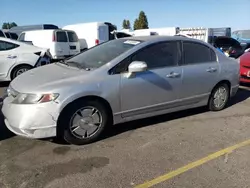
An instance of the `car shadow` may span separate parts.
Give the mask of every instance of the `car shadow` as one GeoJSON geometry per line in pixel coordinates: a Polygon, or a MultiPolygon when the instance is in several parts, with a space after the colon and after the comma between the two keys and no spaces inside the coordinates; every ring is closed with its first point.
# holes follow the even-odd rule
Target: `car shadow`
{"type": "MultiPolygon", "coordinates": [[[[142,127],[153,126],[151,125],[162,123],[164,122],[182,118],[207,112],[209,110],[205,107],[200,107],[198,108],[197,108],[175,112],[163,115],[142,119],[120,124],[118,124],[114,126],[104,135],[102,139],[107,139],[123,133],[129,131],[141,128],[142,127]]],[[[240,87],[236,95],[231,99],[227,108],[236,104],[244,101],[250,98],[250,87],[249,90],[240,87]]]]}
{"type": "Polygon", "coordinates": [[[4,118],[1,112],[0,113],[0,141],[8,139],[14,136],[15,136],[15,134],[8,130],[9,129],[5,126],[4,119],[4,118]]]}
{"type": "Polygon", "coordinates": [[[4,87],[8,87],[10,83],[10,81],[6,81],[4,82],[0,82],[0,88],[4,87]]]}
{"type": "MultiPolygon", "coordinates": [[[[200,108],[191,109],[178,112],[176,112],[164,115],[157,116],[129,122],[120,124],[113,126],[107,132],[100,140],[104,140],[132,130],[140,129],[142,127],[152,126],[152,125],[176,119],[183,118],[189,116],[195,115],[206,112],[208,108],[204,107],[200,107],[200,108]]],[[[229,107],[236,104],[244,101],[250,98],[250,88],[240,88],[237,93],[231,100],[229,104],[229,107]]],[[[2,113],[0,111],[0,141],[3,140],[10,138],[14,136],[14,134],[9,131],[5,126],[2,113]]],[[[66,143],[60,139],[60,140],[52,138],[48,139],[41,139],[51,141],[57,144],[61,144],[65,145],[66,143]]]]}

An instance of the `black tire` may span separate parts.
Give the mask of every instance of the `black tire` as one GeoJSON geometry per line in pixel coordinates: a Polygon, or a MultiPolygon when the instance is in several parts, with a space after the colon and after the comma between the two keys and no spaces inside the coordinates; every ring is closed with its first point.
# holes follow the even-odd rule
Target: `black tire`
{"type": "Polygon", "coordinates": [[[26,69],[27,72],[28,70],[32,69],[32,66],[28,65],[22,65],[20,66],[19,66],[15,68],[14,69],[12,72],[11,76],[11,80],[12,80],[18,76],[19,74],[20,76],[20,71],[26,69]]]}
{"type": "Polygon", "coordinates": [[[208,107],[210,111],[219,111],[225,109],[228,104],[229,99],[230,95],[230,90],[227,84],[223,83],[218,85],[213,89],[213,90],[210,96],[208,103],[208,107]],[[224,103],[220,106],[216,106],[214,101],[216,92],[220,89],[218,88],[225,89],[226,95],[224,103]]]}
{"type": "Polygon", "coordinates": [[[91,143],[97,141],[102,135],[107,126],[109,117],[108,116],[107,111],[104,106],[104,105],[99,102],[100,101],[91,100],[93,101],[78,100],[67,107],[63,113],[60,117],[61,117],[58,123],[58,133],[57,133],[59,138],[62,138],[67,142],[71,144],[78,145],[82,145],[91,143]],[[102,118],[102,122],[96,132],[92,136],[85,138],[80,138],[73,134],[71,129],[71,123],[75,113],[79,110],[84,108],[85,107],[92,107],[96,109],[100,112],[102,118]]]}

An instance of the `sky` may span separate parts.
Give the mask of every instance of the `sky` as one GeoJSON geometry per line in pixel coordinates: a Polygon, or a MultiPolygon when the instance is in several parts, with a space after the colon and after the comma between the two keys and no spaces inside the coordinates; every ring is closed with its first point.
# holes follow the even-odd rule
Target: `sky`
{"type": "Polygon", "coordinates": [[[124,1],[118,0],[16,0],[12,3],[8,0],[0,0],[0,25],[4,22],[15,22],[19,25],[42,24],[49,23],[57,25],[60,27],[71,24],[100,21],[101,22],[107,21],[117,25],[118,29],[121,29],[123,19],[129,19],[132,27],[134,21],[138,16],[139,12],[142,10],[146,13],[150,28],[163,27],[230,27],[234,30],[241,29],[250,29],[250,0],[122,0],[124,1]]]}

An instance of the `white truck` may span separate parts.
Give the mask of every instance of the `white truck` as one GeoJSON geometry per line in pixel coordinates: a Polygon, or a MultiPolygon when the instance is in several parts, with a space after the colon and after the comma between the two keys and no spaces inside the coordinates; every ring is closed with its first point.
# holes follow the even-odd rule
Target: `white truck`
{"type": "Polygon", "coordinates": [[[187,35],[192,38],[198,39],[204,41],[208,43],[213,43],[214,41],[214,37],[223,36],[231,37],[231,29],[230,27],[214,28],[195,27],[189,27],[191,28],[179,28],[179,32],[176,34],[182,34],[187,35]]]}
{"type": "Polygon", "coordinates": [[[163,35],[172,36],[178,33],[178,27],[164,27],[162,28],[157,28],[141,29],[135,30],[130,32],[131,35],[136,36],[142,36],[159,35],[163,35]]]}
{"type": "Polygon", "coordinates": [[[187,36],[189,37],[198,39],[209,43],[213,43],[213,41],[214,37],[223,36],[231,37],[231,29],[230,27],[214,28],[194,27],[187,28],[183,27],[164,27],[162,28],[158,28],[142,29],[131,31],[129,31],[130,34],[134,36],[141,36],[160,35],[166,35],[170,36],[177,35],[187,36]]]}
{"type": "Polygon", "coordinates": [[[106,42],[106,41],[115,39],[114,36],[114,34],[112,34],[112,31],[116,30],[116,27],[112,24],[108,22],[92,22],[88,23],[81,23],[64,26],[62,29],[73,30],[77,35],[79,39],[81,52],[85,50],[101,43],[106,42]]]}

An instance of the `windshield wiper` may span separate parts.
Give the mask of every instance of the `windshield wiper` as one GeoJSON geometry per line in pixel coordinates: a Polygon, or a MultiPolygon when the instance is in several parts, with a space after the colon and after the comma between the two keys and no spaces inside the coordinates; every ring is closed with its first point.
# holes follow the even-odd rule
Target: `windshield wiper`
{"type": "Polygon", "coordinates": [[[64,65],[80,68],[78,69],[83,69],[87,71],[90,71],[92,69],[87,67],[86,67],[79,63],[74,61],[68,61],[62,60],[58,62],[64,64],[66,64],[64,65]]]}
{"type": "Polygon", "coordinates": [[[79,63],[74,61],[65,61],[65,64],[70,65],[68,66],[76,67],[80,69],[81,69],[85,68],[79,63]]]}
{"type": "Polygon", "coordinates": [[[64,65],[80,68],[78,69],[83,69],[84,68],[80,63],[73,61],[69,61],[61,60],[63,61],[59,61],[59,63],[66,64],[64,65]]]}

